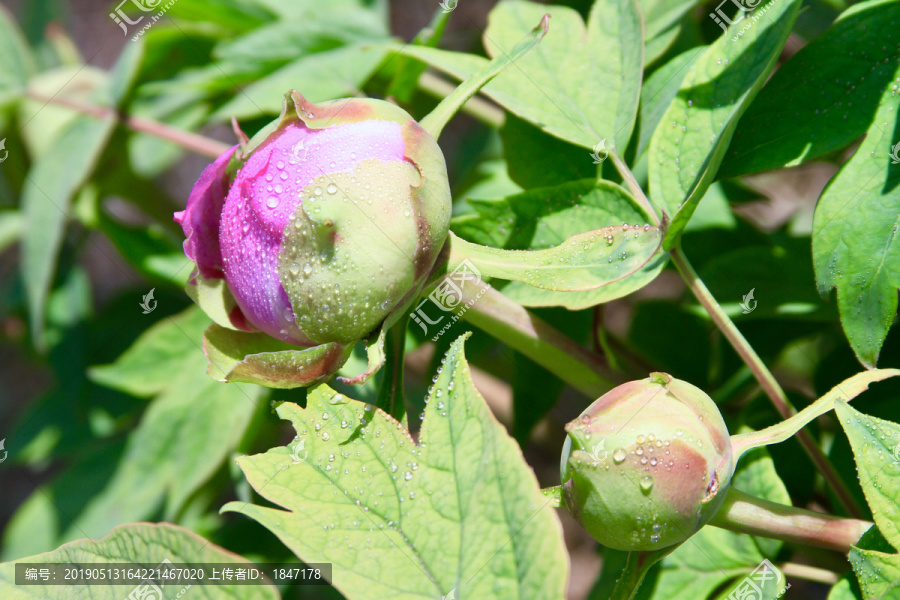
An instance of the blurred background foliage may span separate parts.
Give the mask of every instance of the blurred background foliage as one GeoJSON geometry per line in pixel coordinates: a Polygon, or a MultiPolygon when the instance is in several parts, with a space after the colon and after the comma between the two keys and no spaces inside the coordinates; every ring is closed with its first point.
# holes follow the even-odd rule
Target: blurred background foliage
{"type": "MultiPolygon", "coordinates": [[[[183,208],[190,187],[208,161],[167,140],[127,127],[119,116],[157,121],[232,144],[231,117],[251,136],[280,112],[283,92],[294,87],[314,102],[355,95],[393,98],[421,119],[454,85],[396,50],[411,41],[484,55],[481,37],[492,1],[461,0],[445,30],[426,31],[440,11],[436,0],[177,0],[136,42],[110,19],[111,2],[86,0],[3,0],[0,12],[0,136],[9,155],[0,167],[0,435],[10,456],[0,467],[0,562],[43,552],[80,537],[102,537],[120,522],[165,520],[187,526],[220,545],[252,559],[285,560],[293,558],[271,533],[245,518],[217,514],[227,499],[250,499],[251,491],[231,458],[285,443],[293,436],[269,409],[272,400],[304,401],[303,390],[273,392],[253,385],[217,383],[207,376],[200,340],[208,321],[182,292],[190,270],[172,213],[183,208]],[[152,288],[157,308],[146,315],[138,305],[152,288]],[[72,104],[94,107],[94,115],[72,109],[72,104]]],[[[684,236],[684,247],[703,279],[777,376],[798,408],[861,368],[843,336],[834,302],[817,294],[810,251],[813,209],[819,192],[848,154],[842,149],[792,169],[721,180],[712,187],[684,236]],[[743,316],[738,303],[754,288],[759,309],[743,316]]],[[[588,310],[539,309],[535,312],[574,339],[640,376],[661,369],[704,388],[719,402],[731,430],[772,424],[778,417],[746,369],[669,266],[651,285],[626,298],[588,310]]],[[[597,175],[586,150],[561,140],[483,100],[484,106],[457,117],[442,139],[455,200],[455,231],[468,239],[518,247],[500,226],[484,226],[484,211],[500,210],[490,201],[533,189],[597,175]]],[[[555,484],[563,423],[576,416],[589,400],[502,343],[477,331],[466,347],[480,390],[523,447],[543,486],[555,484]]],[[[722,32],[707,16],[715,3],[686,0],[639,0],[646,19],[645,83],[685,51],[710,43],[722,32]]],[[[815,504],[840,512],[794,440],[771,448],[775,471],[797,507],[815,504]]],[[[420,399],[446,347],[466,326],[432,344],[413,327],[408,335],[408,396],[420,399]]],[[[573,565],[572,598],[587,598],[599,570],[599,558],[590,539],[563,514],[573,565]]],[[[827,28],[849,1],[808,0],[788,43],[782,62],[827,28]]],[[[899,385],[889,381],[862,397],[858,410],[900,422],[899,385]]],[[[835,421],[822,435],[842,473],[853,473],[852,454],[835,421]]],[[[639,177],[646,177],[645,138],[638,125],[629,150],[639,177]]],[[[882,350],[881,364],[900,364],[900,339],[893,331],[882,350]]],[[[284,591],[284,598],[339,598],[334,590],[284,591]]],[[[358,399],[373,400],[378,378],[363,388],[342,391],[358,399]]],[[[837,557],[810,550],[807,559],[835,565],[837,557]]],[[[570,215],[563,222],[574,233],[591,228],[570,215]]],[[[808,584],[804,598],[824,597],[824,585],[808,584]]],[[[563,1],[586,17],[591,1],[563,1]]],[[[609,162],[600,165],[602,177],[618,180],[609,162]]],[[[866,505],[854,477],[847,478],[862,506],[866,505]]],[[[356,373],[363,358],[359,354],[346,369],[356,373]]]]}

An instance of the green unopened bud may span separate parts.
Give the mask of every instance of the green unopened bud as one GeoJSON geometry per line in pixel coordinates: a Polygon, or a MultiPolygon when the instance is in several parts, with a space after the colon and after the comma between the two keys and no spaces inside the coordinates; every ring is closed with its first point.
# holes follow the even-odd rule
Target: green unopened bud
{"type": "Polygon", "coordinates": [[[663,373],[653,373],[649,378],[620,385],[599,398],[565,428],[568,436],[562,455],[561,472],[565,502],[574,516],[597,541],[608,547],[621,550],[655,550],[684,541],[710,520],[723,501],[733,473],[732,449],[727,428],[714,402],[699,388],[663,373]]]}

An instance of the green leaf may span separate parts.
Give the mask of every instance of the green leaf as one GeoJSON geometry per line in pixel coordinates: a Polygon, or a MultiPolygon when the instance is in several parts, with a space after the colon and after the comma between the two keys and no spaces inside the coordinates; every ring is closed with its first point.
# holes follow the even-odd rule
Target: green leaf
{"type": "MultiPolygon", "coordinates": [[[[64,538],[86,535],[96,537],[105,534],[110,527],[124,522],[153,519],[161,508],[164,519],[175,520],[179,516],[190,496],[206,483],[236,449],[254,415],[265,404],[262,400],[264,390],[256,386],[239,384],[223,385],[207,377],[203,370],[182,366],[179,371],[166,375],[167,390],[151,401],[138,426],[130,433],[125,451],[112,477],[92,499],[64,534],[64,538]]],[[[185,355],[182,360],[185,365],[193,365],[196,361],[185,355]]],[[[194,346],[192,353],[202,358],[202,351],[194,346]]]]}
{"type": "Polygon", "coordinates": [[[645,36],[648,40],[657,36],[669,29],[684,17],[695,5],[700,4],[699,0],[638,0],[644,20],[645,36]]]}
{"type": "MultiPolygon", "coordinates": [[[[544,250],[503,250],[466,242],[451,233],[451,245],[450,264],[456,266],[468,261],[474,265],[481,275],[520,282],[542,289],[560,292],[575,292],[592,291],[615,283],[642,269],[656,257],[661,245],[662,231],[659,227],[621,225],[590,231],[571,237],[563,244],[544,250]]],[[[572,300],[578,302],[584,297],[572,300]]],[[[563,302],[564,297],[556,296],[563,302]]]]}
{"type": "Polygon", "coordinates": [[[714,179],[738,121],[774,67],[791,30],[800,5],[797,0],[783,1],[762,5],[734,25],[703,52],[690,67],[675,98],[664,115],[651,140],[649,150],[649,179],[652,199],[674,216],[665,240],[665,249],[674,247],[697,205],[714,179]]]}
{"type": "Polygon", "coordinates": [[[287,389],[307,386],[329,379],[346,361],[352,351],[352,346],[330,343],[304,348],[282,342],[262,333],[248,333],[225,328],[212,323],[203,335],[203,345],[208,361],[208,374],[218,381],[256,383],[270,388],[287,389]]]}
{"type": "Polygon", "coordinates": [[[895,550],[900,547],[900,482],[900,449],[900,425],[863,414],[844,402],[837,401],[835,405],[835,411],[851,445],[856,463],[859,479],[876,524],[877,530],[892,547],[881,544],[867,544],[874,534],[871,529],[851,551],[849,558],[866,600],[893,597],[900,586],[900,555],[895,550]]]}
{"type": "Polygon", "coordinates": [[[280,415],[291,420],[298,434],[290,448],[276,448],[238,461],[256,492],[285,510],[233,502],[222,509],[245,513],[271,530],[304,562],[331,562],[341,577],[332,582],[346,597],[357,600],[390,598],[400,600],[439,598],[453,594],[458,598],[557,600],[564,596],[569,566],[559,522],[515,442],[497,422],[471,381],[460,338],[454,343],[430,395],[417,445],[398,423],[370,405],[360,405],[321,385],[309,394],[306,410],[285,402],[277,409],[280,415]]]}
{"type": "Polygon", "coordinates": [[[561,185],[572,181],[584,179],[596,179],[597,167],[590,158],[590,153],[583,148],[549,135],[530,123],[509,113],[500,130],[509,176],[514,182],[527,189],[561,185]]]}
{"type": "MultiPolygon", "coordinates": [[[[140,397],[151,397],[169,388],[172,374],[187,369],[185,363],[186,356],[191,362],[189,368],[204,369],[205,363],[199,341],[210,319],[199,309],[192,307],[178,315],[164,320],[152,326],[144,333],[113,364],[91,367],[88,375],[93,382],[140,397]]],[[[135,314],[139,314],[138,297],[135,297],[135,314]]]]}
{"type": "Polygon", "coordinates": [[[0,6],[0,107],[21,94],[26,88],[30,77],[35,71],[35,62],[30,48],[12,16],[5,7],[0,6]]]}
{"type": "Polygon", "coordinates": [[[896,547],[900,547],[900,501],[900,460],[897,456],[900,445],[900,425],[861,413],[846,402],[834,401],[835,412],[849,440],[856,461],[858,476],[878,529],[888,542],[896,547]]]}
{"type": "Polygon", "coordinates": [[[788,239],[781,244],[768,247],[746,247],[722,254],[709,260],[699,272],[701,277],[726,314],[733,318],[747,319],[774,318],[832,320],[835,316],[833,308],[826,304],[816,292],[813,285],[814,278],[812,261],[808,251],[809,238],[788,239]],[[753,295],[744,300],[752,290],[753,295]]]}
{"type": "Polygon", "coordinates": [[[760,93],[741,120],[720,170],[720,177],[729,177],[799,164],[850,145],[872,125],[884,91],[900,74],[896,58],[898,39],[897,24],[900,20],[900,4],[892,0],[874,0],[853,5],[823,34],[804,47],[782,66],[760,93]]]}
{"type": "MultiPolygon", "coordinates": [[[[379,328],[377,335],[374,335],[365,341],[367,360],[366,370],[352,377],[340,376],[339,380],[344,383],[352,385],[359,385],[364,384],[384,365],[387,360],[385,346],[387,321],[379,328]]],[[[392,320],[396,318],[407,318],[405,310],[399,313],[395,313],[389,316],[387,320],[392,320]]]]}
{"type": "Polygon", "coordinates": [[[640,103],[640,127],[637,151],[636,155],[641,156],[647,147],[664,114],[676,96],[681,86],[682,81],[689,69],[706,47],[700,46],[691,49],[675,57],[655,71],[645,82],[641,90],[640,103]]]}
{"type": "Polygon", "coordinates": [[[224,38],[213,51],[213,58],[225,62],[260,64],[271,64],[286,63],[301,57],[345,45],[383,41],[388,37],[388,33],[379,18],[372,11],[361,10],[357,7],[335,6],[330,3],[308,8],[308,14],[299,17],[277,21],[255,29],[244,35],[234,39],[224,38]]]}
{"type": "MultiPolygon", "coordinates": [[[[546,38],[533,53],[500,75],[483,89],[484,93],[516,115],[535,124],[555,136],[590,149],[604,139],[608,147],[626,148],[634,125],[642,72],[642,36],[640,16],[634,0],[609,0],[594,3],[586,26],[578,12],[570,8],[524,1],[503,1],[490,12],[484,42],[488,55],[493,58],[509,52],[519,40],[523,31],[528,30],[548,12],[551,16],[550,30],[546,38]]],[[[487,64],[487,60],[473,55],[409,46],[405,52],[459,79],[468,79],[487,64]]]]}
{"type": "Polygon", "coordinates": [[[144,39],[135,42],[126,44],[110,72],[108,83],[108,99],[110,106],[117,107],[121,106],[131,91],[139,72],[144,59],[145,47],[144,39]]]}
{"type": "MultiPolygon", "coordinates": [[[[395,73],[388,88],[386,95],[395,97],[402,105],[410,102],[416,89],[419,79],[428,67],[424,63],[414,60],[407,56],[397,57],[395,73]]],[[[435,9],[431,22],[416,35],[410,44],[424,46],[433,48],[438,46],[442,38],[452,11],[441,10],[440,5],[435,9]]]]}
{"type": "Polygon", "coordinates": [[[880,108],[865,138],[853,156],[830,182],[818,201],[813,224],[813,255],[817,285],[823,295],[835,287],[842,324],[851,346],[862,364],[871,369],[877,363],[879,352],[898,309],[897,291],[900,286],[900,245],[897,238],[897,229],[900,224],[900,165],[894,163],[889,151],[897,138],[897,114],[900,110],[900,97],[895,90],[885,90],[880,108]]]}
{"type": "MultiPolygon", "coordinates": [[[[0,595],[7,600],[120,600],[132,591],[133,587],[109,585],[77,586],[55,585],[37,585],[15,586],[15,563],[57,563],[75,562],[95,564],[99,566],[109,563],[158,564],[167,559],[174,563],[251,563],[242,557],[218,546],[187,529],[171,524],[131,523],[117,528],[101,540],[84,539],[65,544],[54,551],[0,564],[0,595]]],[[[214,586],[193,586],[186,595],[191,598],[214,600],[225,598],[236,600],[280,600],[277,588],[269,584],[247,585],[220,583],[214,586]]],[[[183,590],[184,584],[160,586],[165,598],[173,598],[183,590]]]]}
{"type": "Polygon", "coordinates": [[[830,589],[827,600],[863,600],[862,593],[852,575],[845,575],[830,589]]]}
{"type": "Polygon", "coordinates": [[[44,325],[46,301],[55,269],[57,255],[62,244],[72,198],[89,177],[115,126],[113,118],[77,117],[64,131],[47,152],[38,158],[29,171],[22,193],[22,205],[25,222],[22,250],[21,270],[28,302],[33,341],[37,347],[44,347],[44,325]]]}
{"type": "Polygon", "coordinates": [[[505,70],[528,55],[541,41],[547,32],[549,24],[549,19],[546,13],[532,31],[508,51],[504,51],[471,76],[467,78],[452,92],[441,101],[419,124],[437,140],[443,128],[452,116],[473,96],[485,85],[505,70]]]}
{"type": "Polygon", "coordinates": [[[363,45],[350,45],[301,57],[246,87],[216,111],[210,118],[215,121],[226,121],[232,117],[243,119],[280,113],[285,92],[294,89],[302,90],[305,97],[313,103],[357,94],[359,90],[374,72],[385,56],[386,50],[383,46],[363,45]]]}
{"type": "MultiPolygon", "coordinates": [[[[550,260],[553,252],[565,253],[567,249],[583,253],[584,246],[573,247],[570,240],[585,238],[590,246],[590,238],[595,232],[582,233],[587,227],[600,227],[621,223],[641,223],[647,220],[629,193],[616,184],[604,181],[581,180],[553,187],[535,189],[499,200],[468,200],[469,204],[479,212],[480,219],[455,220],[452,228],[464,238],[483,245],[500,246],[508,250],[538,250],[548,252],[544,255],[550,260]]],[[[555,291],[517,279],[502,289],[504,294],[526,306],[566,306],[573,309],[591,306],[625,296],[653,280],[663,268],[667,259],[663,252],[634,271],[626,272],[610,263],[608,253],[602,265],[621,277],[589,291],[555,291]]],[[[504,254],[513,260],[528,259],[522,264],[531,268],[534,257],[520,252],[504,254]]],[[[490,276],[506,277],[491,271],[490,276]]],[[[637,259],[631,250],[626,250],[631,257],[637,259]]],[[[629,244],[636,242],[630,234],[629,244]]],[[[609,244],[608,239],[604,237],[603,244],[609,244]]]]}

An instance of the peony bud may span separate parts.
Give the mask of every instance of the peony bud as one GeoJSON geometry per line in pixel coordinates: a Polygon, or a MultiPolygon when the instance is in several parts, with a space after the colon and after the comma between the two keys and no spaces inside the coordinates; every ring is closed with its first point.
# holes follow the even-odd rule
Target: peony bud
{"type": "Polygon", "coordinates": [[[198,266],[193,285],[210,287],[209,280],[224,279],[227,285],[222,301],[228,319],[216,318],[219,325],[245,331],[259,330],[289,344],[308,347],[329,343],[351,345],[375,332],[390,316],[398,314],[418,295],[448,235],[451,200],[444,158],[435,140],[403,110],[388,102],[371,99],[343,99],[313,105],[295,91],[287,94],[283,115],[246,144],[230,149],[205,170],[192,191],[186,209],[175,216],[186,234],[185,252],[198,266]]]}
{"type": "Polygon", "coordinates": [[[730,438],[725,424],[714,402],[699,388],[663,373],[653,373],[649,378],[620,385],[599,398],[565,428],[568,434],[562,457],[561,471],[565,501],[574,516],[596,540],[608,547],[621,550],[655,550],[684,541],[710,520],[724,499],[734,470],[730,438]]]}

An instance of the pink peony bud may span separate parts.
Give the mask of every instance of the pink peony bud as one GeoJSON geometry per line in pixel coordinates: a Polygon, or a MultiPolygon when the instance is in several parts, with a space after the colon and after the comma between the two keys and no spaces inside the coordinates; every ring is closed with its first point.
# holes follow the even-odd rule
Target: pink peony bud
{"type": "Polygon", "coordinates": [[[247,331],[258,330],[290,344],[309,347],[332,342],[349,345],[369,335],[418,295],[448,234],[451,202],[445,163],[437,142],[404,111],[391,103],[372,99],[343,99],[313,105],[295,91],[286,95],[284,113],[245,146],[230,149],[204,171],[192,191],[185,210],[174,215],[185,231],[185,254],[196,263],[195,286],[223,277],[232,298],[225,299],[230,327],[247,331]]]}

